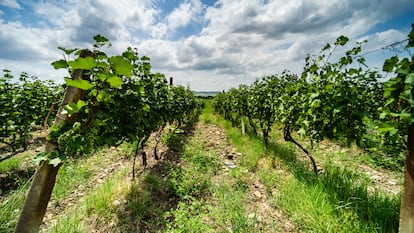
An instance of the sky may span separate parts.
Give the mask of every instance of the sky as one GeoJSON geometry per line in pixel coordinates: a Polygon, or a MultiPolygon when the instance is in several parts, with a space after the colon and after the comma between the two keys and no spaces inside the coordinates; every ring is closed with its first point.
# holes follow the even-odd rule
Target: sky
{"type": "Polygon", "coordinates": [[[326,43],[333,43],[337,37],[343,35],[350,38],[349,46],[353,46],[357,41],[368,40],[363,46],[363,51],[370,52],[367,56],[368,65],[380,69],[385,58],[394,55],[403,48],[403,43],[393,49],[381,49],[391,44],[406,39],[414,19],[414,0],[227,0],[37,0],[0,0],[0,69],[10,69],[15,76],[23,72],[44,79],[53,79],[60,84],[68,74],[63,70],[54,70],[50,63],[63,58],[63,53],[56,47],[75,48],[90,48],[93,41],[92,37],[99,34],[108,38],[113,46],[107,52],[111,55],[119,54],[128,47],[137,47],[140,56],[150,56],[153,70],[174,78],[174,84],[187,86],[196,91],[221,91],[244,84],[249,84],[266,75],[279,74],[285,70],[289,70],[293,73],[301,72],[307,54],[317,54],[326,43]]]}

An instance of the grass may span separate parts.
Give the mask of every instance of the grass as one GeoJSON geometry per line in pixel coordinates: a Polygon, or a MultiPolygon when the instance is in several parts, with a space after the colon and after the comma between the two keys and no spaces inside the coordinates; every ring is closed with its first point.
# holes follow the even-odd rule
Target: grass
{"type": "Polygon", "coordinates": [[[215,190],[214,195],[219,205],[213,210],[213,214],[218,216],[216,224],[223,226],[223,232],[254,232],[255,226],[257,220],[253,215],[253,218],[249,217],[249,215],[246,210],[247,202],[245,195],[247,190],[238,184],[241,184],[237,181],[235,186],[230,184],[225,180],[222,180],[215,190]]]}
{"type": "Polygon", "coordinates": [[[57,222],[52,228],[49,232],[56,233],[84,233],[85,231],[85,227],[82,221],[81,220],[82,218],[80,217],[79,210],[75,210],[75,212],[68,215],[62,217],[58,217],[57,222]]]}
{"type": "Polygon", "coordinates": [[[118,205],[114,205],[116,198],[120,196],[122,193],[126,193],[128,188],[124,181],[126,174],[129,170],[125,166],[114,175],[115,176],[110,177],[102,184],[96,186],[94,190],[87,195],[81,200],[71,209],[67,210],[66,214],[59,216],[56,223],[48,232],[56,233],[65,232],[90,232],[95,229],[105,225],[110,232],[110,227],[115,226],[115,221],[112,225],[107,223],[112,220],[116,213],[117,209],[122,203],[120,201],[118,205]]]}
{"type": "Polygon", "coordinates": [[[0,216],[0,233],[13,232],[14,228],[17,223],[18,217],[20,212],[20,208],[23,206],[24,200],[24,195],[25,193],[28,189],[28,182],[18,187],[18,189],[13,191],[12,191],[6,199],[2,200],[1,199],[0,208],[1,211],[0,216]]]}
{"type": "Polygon", "coordinates": [[[22,159],[21,158],[16,156],[8,159],[1,162],[0,163],[0,173],[3,173],[12,170],[16,170],[20,168],[20,164],[22,163],[22,159]]]}
{"type": "MultiPolygon", "coordinates": [[[[55,206],[59,206],[72,192],[79,189],[80,186],[87,186],[87,183],[90,182],[90,178],[98,173],[114,160],[120,157],[127,148],[121,148],[115,153],[112,151],[109,155],[108,150],[102,150],[95,155],[74,160],[68,160],[61,168],[59,172],[54,190],[53,190],[51,203],[55,206]],[[104,157],[104,153],[108,155],[104,157]]],[[[21,208],[23,207],[25,195],[27,192],[30,185],[29,180],[25,179],[24,181],[1,200],[0,205],[1,212],[0,217],[0,233],[5,232],[13,232],[14,228],[19,216],[21,208]]],[[[3,162],[13,161],[13,159],[19,160],[20,156],[15,157],[3,162]]],[[[21,160],[17,163],[22,164],[21,160]]]]}
{"type": "Polygon", "coordinates": [[[0,162],[0,173],[6,173],[7,176],[3,178],[7,180],[9,187],[0,187],[3,193],[5,188],[9,189],[4,197],[0,201],[0,233],[7,232],[12,232],[17,221],[19,215],[20,209],[23,205],[24,201],[24,196],[29,186],[30,178],[34,172],[34,169],[30,168],[25,168],[24,165],[28,159],[30,154],[26,152],[25,153],[19,154],[6,160],[0,162]]]}
{"type": "Polygon", "coordinates": [[[80,185],[87,183],[89,178],[94,175],[97,171],[96,166],[90,161],[86,161],[85,165],[75,160],[69,160],[60,168],[59,172],[55,187],[52,194],[56,201],[61,200],[65,198],[75,189],[79,188],[79,184],[80,185]],[[76,177],[76,179],[73,178],[76,177]]]}
{"type": "Polygon", "coordinates": [[[224,176],[222,171],[218,163],[218,156],[213,152],[204,151],[198,143],[199,140],[192,140],[186,147],[182,160],[183,165],[177,169],[180,173],[176,174],[174,170],[170,185],[173,186],[174,193],[179,196],[181,201],[178,203],[177,208],[171,210],[167,216],[171,220],[167,222],[166,232],[255,232],[254,228],[257,219],[249,218],[247,211],[247,204],[246,194],[249,190],[248,185],[245,181],[245,177],[241,173],[241,168],[237,168],[231,172],[230,176],[224,176]]]}
{"type": "MultiPolygon", "coordinates": [[[[368,183],[366,175],[355,171],[340,167],[342,161],[332,161],[336,156],[335,151],[329,154],[321,152],[324,156],[318,156],[318,161],[324,169],[320,175],[316,177],[310,169],[308,159],[298,159],[293,145],[279,142],[278,138],[282,138],[280,133],[273,133],[268,152],[265,150],[262,139],[251,135],[242,136],[240,129],[232,127],[230,123],[218,116],[212,123],[224,128],[230,142],[243,154],[242,163],[252,171],[258,174],[267,191],[272,197],[274,204],[279,206],[289,215],[291,220],[296,224],[299,232],[397,232],[399,215],[400,195],[389,196],[379,191],[372,193],[367,191],[368,183]]],[[[347,155],[348,159],[353,157],[347,155]]]]}

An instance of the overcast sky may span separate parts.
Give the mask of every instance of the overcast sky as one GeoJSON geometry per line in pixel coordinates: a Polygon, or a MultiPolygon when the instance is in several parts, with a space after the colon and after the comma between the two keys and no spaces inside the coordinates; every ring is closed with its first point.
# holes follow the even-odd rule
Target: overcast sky
{"type": "MultiPolygon", "coordinates": [[[[198,91],[208,91],[225,90],[243,83],[248,84],[265,75],[279,73],[286,69],[295,73],[300,72],[307,54],[316,54],[327,42],[334,42],[338,36],[344,35],[350,38],[352,43],[368,38],[369,43],[364,46],[364,51],[373,51],[398,41],[405,40],[414,20],[414,0],[231,0],[45,0],[0,0],[0,69],[9,69],[18,74],[23,71],[44,79],[54,79],[61,83],[66,72],[54,70],[50,64],[54,60],[62,59],[63,55],[57,48],[91,47],[92,37],[97,34],[107,37],[113,45],[109,53],[120,53],[129,46],[138,48],[139,54],[151,57],[153,72],[161,72],[168,77],[173,76],[176,84],[190,85],[191,89],[198,91]]],[[[393,51],[379,50],[369,54],[368,58],[371,65],[380,67],[384,57],[394,55],[393,51]]]]}

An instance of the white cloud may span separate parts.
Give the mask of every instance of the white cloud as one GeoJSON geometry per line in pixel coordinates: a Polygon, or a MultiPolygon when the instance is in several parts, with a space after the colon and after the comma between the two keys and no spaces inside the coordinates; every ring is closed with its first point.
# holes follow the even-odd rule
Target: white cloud
{"type": "MultiPolygon", "coordinates": [[[[32,4],[36,13],[45,23],[38,27],[28,26],[21,22],[0,20],[0,43],[2,47],[0,62],[6,68],[17,69],[54,78],[56,73],[50,66],[50,62],[62,58],[56,47],[61,46],[69,48],[90,46],[93,35],[100,34],[109,38],[114,46],[109,51],[119,53],[128,46],[137,47],[140,55],[146,55],[151,58],[154,71],[175,77],[176,83],[186,85],[189,79],[191,87],[197,90],[219,90],[237,86],[241,83],[250,83],[266,74],[279,73],[286,69],[300,73],[306,54],[316,53],[328,42],[332,43],[339,35],[346,35],[353,41],[368,39],[370,42],[364,46],[364,51],[369,51],[405,38],[407,33],[396,30],[385,30],[368,34],[379,23],[401,13],[406,9],[414,9],[414,2],[410,0],[380,1],[364,0],[357,1],[339,0],[321,0],[317,1],[299,0],[286,1],[282,0],[267,1],[259,0],[218,0],[214,6],[207,7],[199,0],[183,0],[169,13],[155,7],[157,2],[149,0],[127,0],[111,1],[93,0],[85,1],[81,0],[53,1],[46,0],[32,4]],[[204,25],[200,33],[180,37],[179,32],[195,25],[204,25]]],[[[380,59],[376,57],[375,64],[380,64],[380,59]]],[[[5,1],[0,1],[4,5],[5,1]]]]}
{"type": "Polygon", "coordinates": [[[21,9],[21,7],[17,1],[15,0],[0,0],[0,5],[8,7],[17,9],[21,9]]]}
{"type": "Polygon", "coordinates": [[[187,26],[191,19],[191,17],[192,15],[190,10],[191,4],[187,2],[188,3],[182,3],[181,5],[168,15],[167,19],[168,25],[170,25],[172,29],[176,29],[175,28],[187,26]]]}
{"type": "Polygon", "coordinates": [[[184,28],[188,26],[192,23],[200,21],[200,15],[203,10],[203,5],[200,0],[187,0],[179,4],[175,9],[174,9],[163,19],[152,27],[151,28],[151,36],[154,38],[165,38],[170,37],[175,34],[177,29],[184,28]]]}

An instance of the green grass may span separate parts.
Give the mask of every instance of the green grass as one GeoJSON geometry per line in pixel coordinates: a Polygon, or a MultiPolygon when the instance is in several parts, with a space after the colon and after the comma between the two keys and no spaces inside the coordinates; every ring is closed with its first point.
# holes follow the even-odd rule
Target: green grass
{"type": "MultiPolygon", "coordinates": [[[[51,204],[57,206],[62,204],[60,203],[69,196],[73,191],[79,189],[80,185],[86,187],[92,176],[96,174],[115,159],[122,154],[124,148],[122,148],[116,153],[111,152],[109,155],[105,149],[95,155],[74,160],[69,160],[63,165],[59,171],[55,187],[52,194],[51,204]],[[104,157],[105,152],[108,155],[104,157]]],[[[18,219],[22,207],[24,203],[24,199],[30,185],[26,179],[25,181],[0,202],[0,207],[1,211],[0,218],[0,233],[5,232],[12,232],[18,219]]],[[[16,159],[20,159],[17,156],[16,159]]]]}
{"type": "Polygon", "coordinates": [[[216,120],[211,122],[224,128],[229,140],[243,155],[241,160],[242,164],[258,174],[268,193],[272,198],[274,204],[280,206],[283,211],[287,213],[297,227],[299,232],[397,232],[399,216],[400,195],[389,196],[379,191],[372,193],[367,192],[368,183],[366,174],[339,167],[344,159],[353,157],[341,155],[339,161],[332,162],[336,156],[335,151],[330,154],[320,152],[324,155],[317,158],[317,162],[325,169],[316,177],[310,168],[308,159],[297,159],[297,149],[292,144],[282,143],[283,138],[279,132],[272,133],[272,139],[269,146],[269,150],[265,151],[262,139],[251,135],[242,136],[240,129],[232,127],[230,123],[226,121],[221,117],[211,118],[216,120]]]}
{"type": "Polygon", "coordinates": [[[77,203],[74,208],[69,209],[64,215],[59,216],[56,223],[49,232],[55,233],[66,232],[89,232],[94,229],[103,225],[107,226],[109,222],[113,219],[119,206],[114,206],[115,198],[119,197],[119,192],[125,192],[125,188],[123,185],[122,180],[124,180],[129,169],[124,167],[111,177],[105,180],[104,184],[97,185],[93,191],[86,195],[84,199],[77,203]]]}
{"type": "Polygon", "coordinates": [[[87,163],[79,163],[79,161],[70,160],[64,163],[59,171],[55,187],[52,194],[55,200],[57,201],[61,200],[65,198],[75,189],[79,188],[79,186],[88,182],[89,178],[95,174],[98,171],[92,161],[83,161],[87,163]]]}
{"type": "Polygon", "coordinates": [[[245,198],[246,190],[244,186],[240,186],[240,182],[236,182],[236,185],[229,184],[227,180],[222,180],[216,188],[214,192],[214,196],[217,201],[217,205],[213,211],[213,215],[217,215],[217,220],[216,224],[223,226],[224,233],[226,231],[226,227],[231,232],[255,232],[254,229],[257,219],[253,218],[249,218],[249,215],[246,211],[247,201],[245,198]]]}
{"type": "Polygon", "coordinates": [[[79,213],[80,211],[76,209],[74,213],[69,214],[62,217],[58,216],[57,223],[51,228],[49,232],[54,233],[82,233],[86,232],[85,227],[82,221],[79,213]]]}
{"type": "Polygon", "coordinates": [[[22,169],[22,167],[23,163],[29,159],[30,155],[29,153],[25,152],[24,153],[18,154],[12,157],[1,162],[0,163],[0,173],[8,172],[9,171],[22,169]]]}
{"type": "Polygon", "coordinates": [[[11,193],[10,193],[8,197],[0,203],[0,233],[13,232],[18,219],[20,213],[20,209],[22,208],[24,201],[24,197],[25,193],[28,189],[28,182],[26,182],[26,183],[22,185],[16,190],[15,190],[11,193]]]}
{"type": "Polygon", "coordinates": [[[8,179],[15,181],[14,187],[7,196],[2,199],[0,203],[0,233],[7,232],[13,232],[15,226],[17,222],[21,207],[23,206],[24,200],[24,196],[28,189],[31,175],[34,172],[32,168],[28,169],[23,167],[24,162],[30,157],[30,154],[26,152],[15,156],[6,160],[0,162],[0,173],[8,173],[8,179]]]}
{"type": "Polygon", "coordinates": [[[21,159],[16,157],[13,157],[4,161],[0,162],[0,173],[3,173],[11,170],[15,170],[19,169],[21,163],[21,159]]]}
{"type": "MultiPolygon", "coordinates": [[[[258,232],[256,215],[248,210],[249,201],[248,196],[250,189],[251,180],[250,175],[246,170],[245,165],[252,169],[256,166],[258,158],[241,162],[239,167],[230,171],[226,174],[221,168],[218,158],[218,152],[213,150],[205,151],[200,143],[206,135],[196,135],[185,147],[180,167],[171,171],[170,188],[174,194],[181,198],[176,208],[171,209],[166,216],[168,220],[165,232],[258,232]]],[[[208,107],[203,110],[200,120],[204,124],[217,124],[217,116],[215,116],[208,107]]],[[[234,134],[233,136],[243,143],[245,139],[234,134]]],[[[253,153],[257,148],[250,148],[253,153]]],[[[275,225],[272,229],[278,229],[275,225]]]]}

